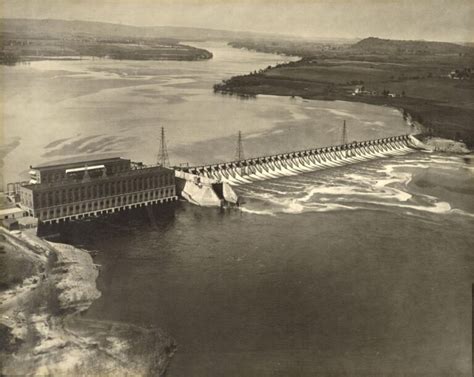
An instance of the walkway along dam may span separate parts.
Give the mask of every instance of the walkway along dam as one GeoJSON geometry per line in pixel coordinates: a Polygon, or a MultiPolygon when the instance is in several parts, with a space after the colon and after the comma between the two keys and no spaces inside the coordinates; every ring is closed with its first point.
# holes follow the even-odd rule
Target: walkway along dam
{"type": "Polygon", "coordinates": [[[398,136],[366,141],[348,143],[339,145],[279,154],[201,166],[174,168],[177,170],[220,182],[224,182],[234,186],[259,181],[294,175],[366,161],[409,153],[423,148],[423,144],[411,135],[398,136]]]}

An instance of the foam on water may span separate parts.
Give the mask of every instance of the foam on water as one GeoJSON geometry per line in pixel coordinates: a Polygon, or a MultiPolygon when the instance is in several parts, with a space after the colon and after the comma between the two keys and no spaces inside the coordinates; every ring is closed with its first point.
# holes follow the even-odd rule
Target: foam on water
{"type": "Polygon", "coordinates": [[[246,202],[241,209],[245,212],[267,215],[274,215],[279,213],[296,214],[307,212],[343,211],[360,209],[369,210],[401,210],[404,214],[413,215],[415,211],[434,214],[454,214],[464,216],[474,217],[473,213],[461,208],[456,208],[448,201],[428,193],[413,189],[411,184],[414,177],[421,173],[427,168],[444,170],[450,170],[452,175],[464,172],[470,174],[460,157],[420,154],[406,158],[402,156],[386,160],[374,161],[362,164],[350,166],[281,179],[277,181],[264,182],[248,185],[244,188],[238,188],[246,202]]]}

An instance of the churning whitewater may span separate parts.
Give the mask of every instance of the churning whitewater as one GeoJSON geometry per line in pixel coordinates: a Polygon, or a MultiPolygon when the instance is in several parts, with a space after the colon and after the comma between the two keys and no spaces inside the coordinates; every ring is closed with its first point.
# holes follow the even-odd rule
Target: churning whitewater
{"type": "Polygon", "coordinates": [[[415,215],[419,212],[428,212],[442,214],[456,214],[464,216],[474,216],[472,212],[468,209],[453,208],[452,204],[435,195],[429,195],[417,192],[416,185],[412,181],[414,176],[430,169],[444,170],[450,174],[454,174],[461,169],[465,170],[468,175],[473,173],[473,168],[466,165],[460,157],[451,157],[421,152],[407,156],[402,156],[334,169],[262,182],[255,182],[249,185],[239,186],[237,190],[246,199],[241,211],[258,214],[273,215],[277,213],[294,213],[365,209],[380,210],[385,207],[396,207],[406,214],[415,215]]]}

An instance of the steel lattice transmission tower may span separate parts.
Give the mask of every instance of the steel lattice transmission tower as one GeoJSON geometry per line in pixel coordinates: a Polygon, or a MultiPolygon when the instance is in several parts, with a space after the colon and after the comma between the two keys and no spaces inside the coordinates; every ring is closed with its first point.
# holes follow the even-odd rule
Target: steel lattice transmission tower
{"type": "Polygon", "coordinates": [[[157,164],[165,167],[169,167],[170,164],[168,154],[165,137],[165,134],[164,127],[161,127],[161,131],[160,142],[159,151],[157,157],[157,164]]]}
{"type": "Polygon", "coordinates": [[[345,157],[348,157],[352,155],[351,151],[350,150],[346,145],[348,144],[347,131],[346,126],[346,122],[344,119],[343,123],[342,138],[341,143],[343,146],[342,148],[344,149],[345,153],[344,152],[345,157]]]}
{"type": "Polygon", "coordinates": [[[238,133],[238,139],[237,143],[235,156],[235,160],[243,160],[245,159],[242,140],[242,134],[240,130],[238,133]]]}
{"type": "Polygon", "coordinates": [[[344,145],[348,143],[347,134],[346,126],[346,122],[344,119],[343,124],[342,137],[341,144],[344,145]]]}

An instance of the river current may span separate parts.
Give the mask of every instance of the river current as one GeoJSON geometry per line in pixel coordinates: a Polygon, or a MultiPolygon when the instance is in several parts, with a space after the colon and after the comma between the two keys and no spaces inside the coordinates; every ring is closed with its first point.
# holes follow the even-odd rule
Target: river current
{"type": "MultiPolygon", "coordinates": [[[[102,266],[97,285],[103,295],[91,307],[86,317],[156,326],[173,336],[180,345],[166,375],[171,376],[466,376],[471,372],[471,286],[473,275],[474,175],[473,166],[460,157],[419,152],[408,155],[237,187],[245,202],[239,209],[220,210],[181,203],[173,210],[158,212],[157,216],[100,225],[72,233],[68,241],[98,252],[95,261],[102,266]]],[[[13,180],[31,164],[93,154],[127,156],[147,162],[153,162],[159,126],[166,126],[171,162],[201,162],[233,159],[237,130],[244,132],[244,149],[248,156],[336,143],[340,138],[342,120],[347,120],[349,139],[360,140],[402,134],[410,131],[398,111],[388,108],[357,104],[270,97],[247,100],[212,94],[212,85],[220,80],[285,61],[286,57],[238,50],[217,43],[197,45],[213,52],[215,59],[204,62],[116,62],[110,61],[42,62],[7,69],[5,135],[10,149],[5,158],[5,178],[13,180]]]]}

